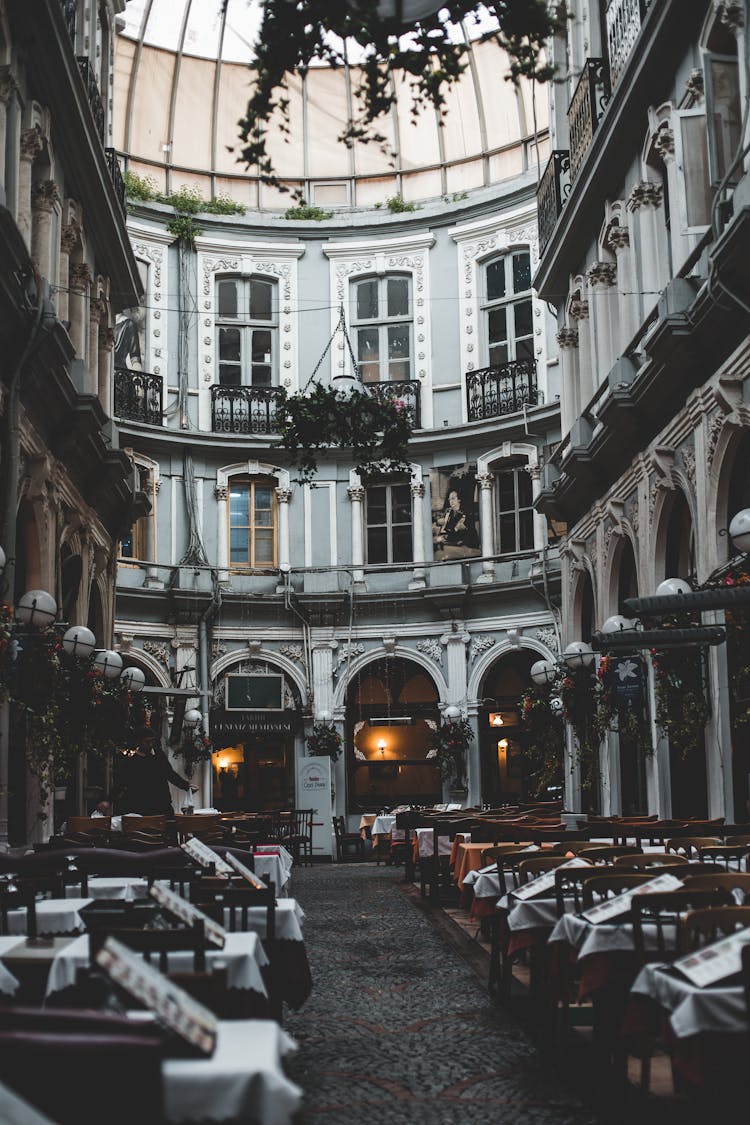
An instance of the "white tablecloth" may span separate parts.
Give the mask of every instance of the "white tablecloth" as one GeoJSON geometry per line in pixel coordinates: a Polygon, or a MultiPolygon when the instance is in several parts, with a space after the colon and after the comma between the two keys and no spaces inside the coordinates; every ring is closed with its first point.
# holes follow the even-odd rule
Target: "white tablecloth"
{"type": "Polygon", "coordinates": [[[396,822],[396,815],[381,815],[376,818],[371,827],[371,833],[372,837],[390,834],[396,822]]]}
{"type": "MultiPolygon", "coordinates": [[[[433,855],[434,851],[434,830],[431,828],[419,828],[415,830],[418,842],[418,853],[420,857],[428,857],[433,855]]],[[[450,855],[452,850],[452,842],[449,836],[441,835],[438,838],[438,855],[450,855]]]]}
{"type": "MultiPolygon", "coordinates": [[[[131,901],[148,897],[148,883],[145,878],[133,877],[97,877],[88,878],[88,894],[91,899],[100,900],[120,900],[131,901]]],[[[66,888],[66,897],[74,898],[76,888],[66,888]]]]}
{"type": "Polygon", "coordinates": [[[277,894],[288,891],[292,865],[292,857],[282,848],[283,854],[268,855],[262,854],[254,854],[254,871],[260,877],[267,877],[274,885],[277,894]]]}
{"type": "Polygon", "coordinates": [[[168,1059],[161,1064],[164,1083],[164,1106],[166,1119],[176,1125],[197,1121],[253,1120],[262,1125],[288,1125],[301,1105],[302,1091],[285,1076],[281,1067],[281,1058],[297,1048],[295,1042],[273,1021],[238,1020],[219,1022],[217,1046],[212,1058],[168,1059]]]}
{"type": "MultiPolygon", "coordinates": [[[[603,923],[594,925],[584,918],[571,913],[559,919],[549,939],[550,942],[565,941],[573,948],[577,950],[579,959],[594,954],[610,952],[634,952],[633,927],[631,923],[603,923]]],[[[652,950],[657,949],[657,927],[652,924],[646,924],[643,928],[644,942],[646,948],[652,950]]],[[[671,927],[664,926],[666,941],[672,942],[671,927]]]]}
{"type": "MultiPolygon", "coordinates": [[[[49,899],[41,900],[36,903],[37,934],[42,935],[68,934],[82,931],[84,926],[78,912],[93,900],[88,898],[49,899]]],[[[11,934],[25,935],[27,927],[27,912],[24,907],[8,912],[8,929],[11,934]]]]}
{"type": "Polygon", "coordinates": [[[743,988],[739,986],[726,986],[722,985],[700,988],[677,976],[665,971],[663,966],[646,964],[636,979],[631,991],[651,997],[670,1013],[670,1023],[677,1038],[685,1038],[707,1032],[748,1033],[748,1016],[743,988]]]}
{"type": "MultiPolygon", "coordinates": [[[[303,942],[302,922],[305,914],[295,898],[279,898],[276,905],[275,918],[276,939],[303,942]]],[[[266,935],[266,912],[265,907],[251,907],[248,911],[248,930],[258,934],[263,939],[266,935]]],[[[231,912],[228,907],[225,911],[225,926],[229,926],[231,912]]]]}
{"type": "MultiPolygon", "coordinates": [[[[256,933],[228,933],[224,949],[208,949],[206,953],[207,970],[211,971],[219,963],[227,966],[227,987],[255,991],[262,995],[267,995],[260,969],[268,963],[268,958],[256,933]]],[[[61,990],[75,983],[77,969],[87,967],[89,963],[89,935],[82,935],[58,953],[51,965],[46,991],[47,995],[61,990]]],[[[168,955],[168,972],[192,972],[193,954],[188,951],[176,951],[168,955]]],[[[152,955],[152,964],[158,964],[158,955],[152,955]]]]}
{"type": "Polygon", "coordinates": [[[2,962],[2,957],[10,950],[19,945],[19,938],[16,934],[11,936],[0,936],[0,992],[9,995],[14,995],[18,988],[19,983],[15,976],[9,972],[2,962]]]}
{"type": "MultiPolygon", "coordinates": [[[[507,920],[508,928],[512,931],[532,929],[543,927],[555,928],[557,923],[557,906],[556,899],[540,898],[516,902],[510,895],[500,900],[504,908],[511,907],[507,920]]],[[[565,902],[565,909],[573,910],[574,904],[572,899],[565,902]]]]}

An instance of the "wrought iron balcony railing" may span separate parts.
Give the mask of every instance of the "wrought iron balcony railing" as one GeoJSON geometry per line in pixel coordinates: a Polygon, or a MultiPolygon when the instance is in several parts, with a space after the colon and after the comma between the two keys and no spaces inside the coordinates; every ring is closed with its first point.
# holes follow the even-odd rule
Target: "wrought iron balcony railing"
{"type": "Polygon", "coordinates": [[[114,148],[107,147],[104,151],[109,172],[122,213],[125,215],[127,210],[126,205],[126,190],[116,151],[114,148]]]}
{"type": "Polygon", "coordinates": [[[77,61],[87,92],[89,104],[91,109],[96,129],[102,144],[104,144],[104,109],[94,71],[87,56],[78,56],[77,61]]]}
{"type": "Polygon", "coordinates": [[[518,359],[500,365],[469,372],[466,376],[466,390],[469,421],[476,421],[513,413],[522,409],[524,404],[537,405],[543,403],[543,396],[537,387],[536,370],[536,361],[532,359],[518,359]]]}
{"type": "Polygon", "coordinates": [[[418,380],[405,380],[403,381],[389,381],[365,384],[368,391],[381,402],[388,400],[401,401],[410,414],[413,428],[417,429],[421,428],[421,399],[420,395],[421,387],[418,380]]]}
{"type": "Polygon", "coordinates": [[[77,12],[77,0],[60,0],[60,3],[70,39],[73,47],[75,50],[76,40],[77,12]]]}
{"type": "Polygon", "coordinates": [[[212,432],[231,434],[268,434],[276,432],[276,407],[281,388],[245,386],[237,387],[214,385],[211,389],[211,410],[212,432]]]}
{"type": "Polygon", "coordinates": [[[610,81],[612,89],[616,86],[640,31],[650,0],[609,0],[606,12],[606,22],[610,81]]]}
{"type": "Polygon", "coordinates": [[[596,58],[586,60],[567,113],[569,132],[570,154],[570,170],[571,182],[575,179],[611,94],[607,64],[604,59],[596,58]]]}
{"type": "Polygon", "coordinates": [[[162,395],[163,381],[161,376],[130,369],[117,367],[115,371],[114,382],[114,415],[118,418],[158,425],[162,425],[162,395]]]}
{"type": "Polygon", "coordinates": [[[557,219],[570,192],[570,158],[568,150],[553,150],[541,178],[537,193],[537,210],[540,252],[543,252],[552,235],[557,219]]]}

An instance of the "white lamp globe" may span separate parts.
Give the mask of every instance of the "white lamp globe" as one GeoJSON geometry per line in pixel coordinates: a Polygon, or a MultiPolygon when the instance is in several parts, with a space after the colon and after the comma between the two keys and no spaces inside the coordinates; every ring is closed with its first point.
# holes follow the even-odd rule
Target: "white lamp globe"
{"type": "Polygon", "coordinates": [[[563,710],[563,704],[561,699],[557,696],[550,697],[549,703],[551,711],[555,714],[561,714],[563,710]]]}
{"type": "Polygon", "coordinates": [[[601,625],[601,634],[613,634],[625,631],[630,631],[635,629],[635,621],[627,618],[620,614],[616,614],[611,616],[601,625]]]}
{"type": "Polygon", "coordinates": [[[186,710],[183,719],[183,725],[189,729],[193,729],[201,723],[202,715],[200,711],[194,708],[186,710]]]}
{"type": "Polygon", "coordinates": [[[68,629],[63,636],[62,645],[65,652],[72,656],[79,658],[85,658],[90,656],[95,648],[96,641],[94,633],[86,627],[78,625],[68,629]]]}
{"type": "Polygon", "coordinates": [[[531,666],[530,675],[533,682],[539,686],[543,686],[554,681],[556,672],[556,665],[551,661],[543,659],[536,662],[531,666]]]}
{"type": "Polygon", "coordinates": [[[460,719],[461,715],[460,708],[454,705],[450,705],[444,709],[444,717],[450,724],[460,719]]]}
{"type": "Polygon", "coordinates": [[[685,580],[678,578],[668,578],[659,584],[656,590],[656,596],[671,596],[681,594],[688,594],[692,592],[690,585],[685,580]]]}
{"type": "Polygon", "coordinates": [[[331,712],[326,710],[322,710],[324,711],[319,712],[318,721],[325,724],[329,724],[332,720],[333,716],[331,712]]]}
{"type": "Polygon", "coordinates": [[[54,621],[57,613],[57,604],[54,598],[47,591],[41,590],[29,590],[20,597],[16,607],[15,618],[23,624],[36,628],[45,628],[54,621]]]}
{"type": "Polygon", "coordinates": [[[568,667],[572,670],[591,666],[594,660],[594,654],[591,646],[582,641],[574,641],[566,647],[563,654],[563,658],[568,667]]]}
{"type": "Polygon", "coordinates": [[[735,514],[731,521],[728,529],[728,533],[735,547],[741,552],[745,554],[750,553],[750,508],[746,508],[735,514]]]}
{"type": "Polygon", "coordinates": [[[145,684],[145,674],[140,668],[131,666],[124,669],[121,675],[121,684],[128,690],[135,692],[141,692],[145,684]]]}
{"type": "Polygon", "coordinates": [[[99,650],[95,655],[93,664],[95,673],[109,679],[113,679],[120,675],[123,667],[123,662],[120,654],[112,650],[99,650]]]}

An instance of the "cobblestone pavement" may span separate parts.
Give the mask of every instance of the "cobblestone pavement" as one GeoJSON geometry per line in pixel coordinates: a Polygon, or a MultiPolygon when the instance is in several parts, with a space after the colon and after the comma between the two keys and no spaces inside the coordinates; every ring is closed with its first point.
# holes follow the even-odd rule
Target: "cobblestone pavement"
{"type": "Polygon", "coordinates": [[[515,1023],[490,1005],[482,983],[399,887],[400,873],[389,868],[353,864],[295,869],[294,892],[306,912],[305,933],[314,984],[313,993],[301,1011],[290,1016],[285,1024],[301,1048],[290,1062],[291,1075],[305,1091],[305,1123],[324,1121],[333,1125],[396,1125],[403,1122],[412,1125],[502,1125],[590,1125],[592,1118],[515,1023]]]}

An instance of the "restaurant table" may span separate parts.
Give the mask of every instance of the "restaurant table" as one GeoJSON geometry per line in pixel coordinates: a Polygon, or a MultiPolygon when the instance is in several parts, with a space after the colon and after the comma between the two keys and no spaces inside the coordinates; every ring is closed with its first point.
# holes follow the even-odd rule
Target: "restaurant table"
{"type": "MultiPolygon", "coordinates": [[[[431,857],[434,853],[434,828],[418,828],[414,830],[413,851],[413,857],[416,863],[420,857],[431,857]]],[[[453,844],[449,836],[441,834],[438,838],[438,856],[450,856],[453,844]]]]}
{"type": "MultiPolygon", "coordinates": [[[[85,928],[78,911],[94,900],[90,897],[85,898],[43,899],[36,902],[37,933],[41,936],[46,935],[63,935],[81,932],[85,928]]],[[[20,908],[8,912],[8,929],[10,934],[25,935],[27,926],[26,909],[20,908]]]]}
{"type": "MultiPolygon", "coordinates": [[[[148,882],[145,878],[135,877],[105,877],[95,876],[87,879],[87,886],[88,896],[94,900],[118,900],[131,901],[148,897],[148,882]]],[[[76,886],[66,887],[66,898],[76,897],[76,886]]]]}
{"type": "Polygon", "coordinates": [[[286,894],[289,889],[293,862],[293,858],[283,846],[276,846],[270,845],[266,847],[261,846],[253,850],[254,871],[259,877],[266,878],[275,885],[277,894],[286,894]]]}
{"type": "Polygon", "coordinates": [[[19,985],[19,981],[6,966],[3,961],[3,955],[19,945],[19,940],[18,936],[12,935],[10,936],[0,936],[0,992],[6,995],[13,995],[17,992],[19,985]]]}
{"type": "MultiPolygon", "coordinates": [[[[253,932],[240,933],[227,933],[224,947],[207,946],[206,951],[206,966],[209,973],[219,965],[225,965],[227,972],[227,988],[248,991],[267,997],[267,992],[261,971],[269,962],[258,935],[253,932]]],[[[58,952],[51,965],[47,981],[46,996],[51,995],[75,984],[78,969],[87,967],[90,962],[89,934],[85,934],[74,939],[58,952]]],[[[182,950],[167,953],[167,972],[193,972],[193,952],[182,950]]]]}
{"type": "Polygon", "coordinates": [[[282,1069],[282,1058],[297,1048],[296,1044],[276,1022],[261,1020],[219,1021],[216,1051],[210,1058],[166,1058],[162,1064],[165,1119],[174,1125],[186,1125],[191,1122],[256,1122],[260,1125],[289,1125],[302,1104],[302,1090],[287,1078],[282,1069]]]}
{"type": "MultiPolygon", "coordinates": [[[[281,988],[281,998],[293,1008],[299,1008],[310,994],[312,982],[301,925],[305,914],[295,898],[279,898],[276,903],[275,918],[276,940],[275,952],[279,962],[279,981],[281,988]]],[[[247,930],[257,933],[262,940],[266,938],[266,907],[251,907],[248,911],[247,930]]],[[[230,912],[227,908],[225,915],[225,925],[229,924],[230,912]]]]}
{"type": "Polygon", "coordinates": [[[42,938],[26,938],[16,935],[0,937],[0,959],[5,970],[19,983],[21,995],[16,1002],[37,1005],[43,1004],[50,967],[58,953],[77,938],[69,936],[62,936],[42,938]]]}
{"type": "Polygon", "coordinates": [[[625,1036],[663,1037],[676,1071],[693,1086],[710,1089],[715,1088],[733,1074],[744,1076],[746,1071],[747,1040],[750,1027],[743,986],[732,979],[701,988],[693,984],[670,966],[651,962],[643,967],[633,983],[623,1022],[625,1036]]]}

